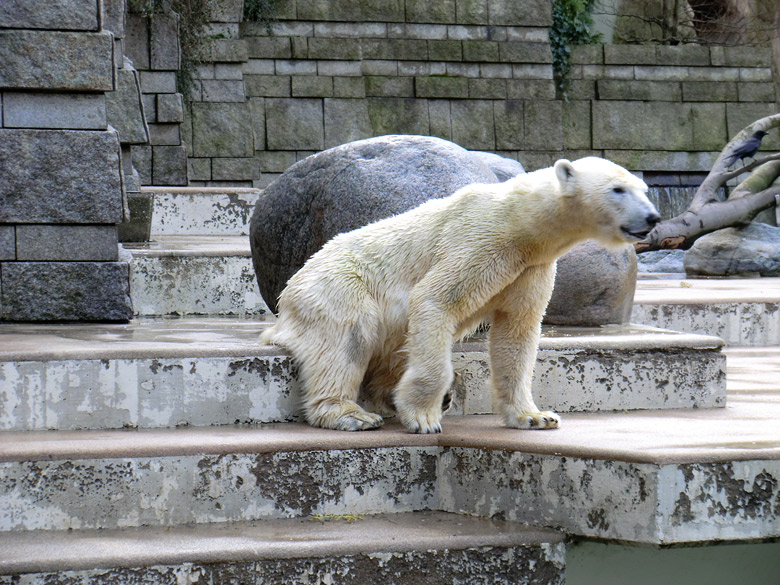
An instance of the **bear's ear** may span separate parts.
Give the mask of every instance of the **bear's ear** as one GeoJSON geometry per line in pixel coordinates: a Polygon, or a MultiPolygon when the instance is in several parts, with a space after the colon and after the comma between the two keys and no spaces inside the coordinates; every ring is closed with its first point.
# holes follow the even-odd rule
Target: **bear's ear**
{"type": "Polygon", "coordinates": [[[571,162],[565,159],[559,159],[554,165],[554,169],[559,182],[564,186],[568,184],[575,176],[576,172],[571,162]]]}

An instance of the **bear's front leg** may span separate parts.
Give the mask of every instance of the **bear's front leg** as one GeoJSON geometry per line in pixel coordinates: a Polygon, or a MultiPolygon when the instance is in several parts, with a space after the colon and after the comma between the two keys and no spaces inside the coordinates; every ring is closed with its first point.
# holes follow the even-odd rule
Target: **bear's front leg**
{"type": "Polygon", "coordinates": [[[552,429],[560,426],[560,417],[552,411],[540,411],[533,399],[531,386],[541,329],[541,321],[552,291],[555,272],[555,264],[529,268],[509,287],[503,291],[499,309],[495,311],[491,325],[489,342],[492,382],[503,411],[506,425],[513,428],[526,429],[552,429]]]}
{"type": "Polygon", "coordinates": [[[395,389],[393,398],[397,413],[403,425],[414,433],[427,434],[441,432],[442,407],[447,393],[451,389],[454,378],[451,354],[451,349],[455,328],[454,319],[436,303],[429,298],[420,295],[424,300],[411,299],[406,350],[408,357],[407,368],[395,389]]]}

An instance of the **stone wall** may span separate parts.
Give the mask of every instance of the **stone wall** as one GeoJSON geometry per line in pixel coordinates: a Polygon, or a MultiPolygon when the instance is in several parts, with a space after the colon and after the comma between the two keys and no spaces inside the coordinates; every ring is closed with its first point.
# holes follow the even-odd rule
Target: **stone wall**
{"type": "MultiPolygon", "coordinates": [[[[115,108],[126,95],[120,88],[125,85],[136,98],[136,111],[140,111],[132,70],[126,70],[122,52],[124,3],[118,0],[2,0],[0,10],[0,320],[123,320],[131,318],[128,263],[121,260],[116,226],[126,218],[122,153],[128,139],[127,107],[115,108]]],[[[132,168],[125,159],[125,169],[132,180],[132,168]]],[[[144,136],[134,136],[129,141],[145,140],[144,136]]]]}
{"type": "MultiPolygon", "coordinates": [[[[735,134],[757,119],[777,112],[776,84],[773,79],[771,48],[750,47],[710,47],[694,45],[663,46],[643,45],[578,46],[573,53],[571,103],[566,107],[569,114],[564,121],[566,148],[591,149],[631,169],[649,172],[651,178],[662,184],[689,176],[695,181],[710,169],[720,151],[735,134]]],[[[774,133],[764,140],[765,148],[780,149],[780,136],[774,133]]]]}
{"type": "Polygon", "coordinates": [[[728,139],[748,122],[777,110],[769,49],[687,46],[591,46],[575,49],[571,101],[556,100],[549,43],[551,1],[468,0],[423,1],[277,0],[272,23],[241,22],[241,1],[232,0],[212,19],[209,62],[200,68],[191,106],[186,108],[180,134],[188,153],[190,185],[264,187],[291,164],[312,153],[351,140],[392,133],[425,134],[449,139],[469,149],[491,151],[520,160],[528,170],[545,166],[562,156],[605,155],[662,183],[684,184],[696,181],[728,139]]]}

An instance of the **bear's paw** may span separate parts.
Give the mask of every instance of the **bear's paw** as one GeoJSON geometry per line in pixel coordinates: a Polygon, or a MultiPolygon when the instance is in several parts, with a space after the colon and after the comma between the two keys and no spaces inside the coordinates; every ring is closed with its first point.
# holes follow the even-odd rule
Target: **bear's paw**
{"type": "Polygon", "coordinates": [[[506,421],[506,425],[512,428],[523,429],[554,429],[560,427],[560,417],[555,413],[551,411],[538,411],[536,412],[524,412],[517,414],[511,413],[507,413],[505,417],[506,421]]]}
{"type": "Polygon", "coordinates": [[[349,431],[353,431],[370,430],[380,428],[384,423],[383,418],[379,415],[362,410],[357,412],[353,412],[341,415],[336,421],[335,426],[336,430],[349,431]]]}

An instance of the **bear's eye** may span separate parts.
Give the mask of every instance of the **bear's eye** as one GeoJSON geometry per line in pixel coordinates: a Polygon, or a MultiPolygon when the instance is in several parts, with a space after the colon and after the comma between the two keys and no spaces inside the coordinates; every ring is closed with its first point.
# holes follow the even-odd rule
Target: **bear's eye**
{"type": "Polygon", "coordinates": [[[619,194],[623,194],[625,193],[625,189],[622,187],[614,187],[613,190],[614,193],[619,194]]]}

